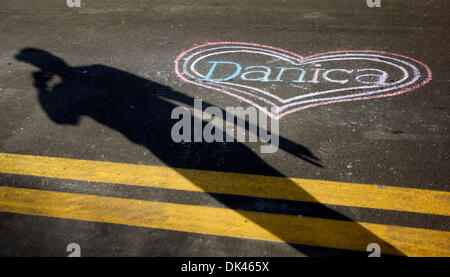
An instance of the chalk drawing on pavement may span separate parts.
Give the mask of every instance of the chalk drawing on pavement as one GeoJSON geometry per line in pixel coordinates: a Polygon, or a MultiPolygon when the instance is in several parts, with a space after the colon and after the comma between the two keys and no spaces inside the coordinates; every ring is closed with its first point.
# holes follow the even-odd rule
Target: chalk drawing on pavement
{"type": "Polygon", "coordinates": [[[402,55],[380,51],[360,50],[327,52],[305,57],[282,49],[253,43],[231,42],[215,42],[196,46],[181,53],[175,60],[175,72],[183,81],[226,94],[248,103],[263,111],[273,118],[280,118],[288,114],[305,109],[327,104],[394,96],[409,92],[426,84],[432,79],[432,73],[428,66],[418,60],[402,55]]]}

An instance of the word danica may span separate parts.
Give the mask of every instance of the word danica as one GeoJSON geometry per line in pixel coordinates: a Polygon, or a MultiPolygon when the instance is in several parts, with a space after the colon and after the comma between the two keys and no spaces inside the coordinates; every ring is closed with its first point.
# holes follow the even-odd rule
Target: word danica
{"type": "MultiPolygon", "coordinates": [[[[361,84],[372,85],[384,85],[388,77],[388,73],[382,70],[373,68],[353,69],[344,69],[340,68],[332,69],[328,69],[316,68],[308,69],[297,67],[275,67],[273,70],[271,67],[259,65],[246,67],[244,68],[238,62],[224,61],[208,61],[211,66],[206,76],[198,81],[209,82],[220,82],[229,81],[237,77],[245,81],[274,82],[279,82],[286,81],[286,74],[296,72],[297,77],[293,74],[289,74],[287,81],[298,83],[308,82],[313,83],[327,82],[334,83],[346,84],[350,78],[361,84]],[[221,67],[232,73],[224,74],[220,74],[214,73],[221,67]],[[347,77],[337,79],[335,75],[344,75],[347,77]]],[[[316,64],[315,67],[320,67],[320,64],[316,64]]]]}
{"type": "Polygon", "coordinates": [[[225,94],[252,105],[273,118],[278,119],[297,111],[322,105],[335,103],[395,96],[418,89],[432,80],[432,74],[430,68],[425,64],[415,59],[402,55],[381,51],[366,50],[334,51],[311,55],[306,57],[283,49],[254,43],[234,42],[212,42],[193,47],[181,53],[175,60],[175,71],[179,78],[185,82],[220,93],[225,94]]]}

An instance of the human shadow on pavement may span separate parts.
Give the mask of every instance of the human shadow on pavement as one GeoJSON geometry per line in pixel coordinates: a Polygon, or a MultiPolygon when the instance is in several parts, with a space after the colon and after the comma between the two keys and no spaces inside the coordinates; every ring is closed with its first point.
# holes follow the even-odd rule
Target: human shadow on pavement
{"type": "MultiPolygon", "coordinates": [[[[171,137],[171,130],[177,120],[171,119],[171,114],[176,105],[167,100],[168,98],[193,106],[194,99],[168,87],[112,67],[96,64],[79,67],[71,67],[62,59],[40,49],[26,48],[16,55],[16,59],[36,67],[40,70],[33,73],[34,84],[41,105],[51,120],[58,124],[66,124],[77,125],[80,116],[87,116],[108,127],[120,132],[132,142],[144,146],[165,164],[177,171],[201,189],[208,191],[200,180],[183,169],[192,169],[283,177],[280,172],[265,162],[244,144],[236,142],[230,143],[212,142],[175,143],[171,137]],[[50,88],[48,83],[56,75],[62,81],[50,88]]],[[[225,206],[234,210],[304,254],[313,256],[340,255],[368,255],[365,248],[369,243],[375,242],[381,245],[381,251],[403,256],[401,252],[349,218],[320,203],[299,186],[287,178],[280,179],[280,188],[306,201],[289,201],[280,203],[276,200],[211,193],[209,194],[225,206]],[[303,244],[291,243],[295,234],[284,232],[282,222],[268,222],[259,212],[284,212],[276,205],[288,205],[295,212],[286,212],[290,215],[301,213],[306,221],[310,218],[324,218],[325,226],[317,231],[345,240],[353,240],[363,242],[358,248],[359,252],[347,251],[332,248],[312,247],[307,245],[321,245],[321,241],[314,241],[317,234],[307,233],[303,244]],[[332,230],[325,222],[335,222],[334,220],[347,224],[345,230],[332,230]],[[349,238],[346,230],[351,230],[358,238],[349,238]]],[[[279,147],[303,160],[316,166],[321,166],[319,161],[308,148],[281,137],[279,147]]],[[[262,176],[250,177],[250,182],[258,182],[262,176]]],[[[309,232],[299,228],[297,232],[309,232]]]]}

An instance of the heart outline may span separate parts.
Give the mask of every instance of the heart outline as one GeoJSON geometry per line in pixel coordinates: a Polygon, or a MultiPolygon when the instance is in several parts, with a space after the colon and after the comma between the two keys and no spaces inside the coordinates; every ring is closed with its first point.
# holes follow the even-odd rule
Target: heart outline
{"type": "MultiPolygon", "coordinates": [[[[185,82],[210,89],[218,91],[231,96],[237,99],[245,102],[257,108],[265,113],[270,117],[274,119],[280,119],[289,114],[302,110],[318,106],[337,103],[373,99],[377,98],[390,97],[398,95],[414,90],[423,86],[432,80],[432,73],[429,67],[425,64],[415,59],[402,55],[383,51],[367,50],[347,50],[331,51],[307,56],[303,56],[296,53],[279,48],[255,43],[237,42],[209,42],[204,44],[198,45],[186,50],[179,54],[175,60],[175,72],[177,76],[185,82]],[[179,70],[180,60],[187,54],[197,49],[204,47],[212,46],[215,45],[233,45],[250,46],[260,48],[264,50],[268,49],[273,50],[298,58],[300,62],[304,62],[316,57],[342,53],[373,53],[390,55],[409,60],[421,65],[427,73],[427,78],[419,83],[414,83],[407,87],[399,90],[384,94],[377,94],[368,96],[364,96],[352,98],[348,98],[319,102],[290,109],[282,113],[275,114],[269,111],[264,107],[247,98],[224,89],[187,79],[179,70]]],[[[391,89],[395,90],[396,88],[391,89]]]]}

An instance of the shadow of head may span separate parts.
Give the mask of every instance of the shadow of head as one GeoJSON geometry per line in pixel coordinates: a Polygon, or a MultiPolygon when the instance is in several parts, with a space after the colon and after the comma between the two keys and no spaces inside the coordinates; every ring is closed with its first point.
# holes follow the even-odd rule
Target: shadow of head
{"type": "Polygon", "coordinates": [[[32,48],[23,48],[19,53],[14,56],[19,61],[25,62],[34,66],[45,72],[51,72],[55,73],[67,69],[66,63],[60,58],[53,55],[46,51],[38,49],[32,48]]]}
{"type": "Polygon", "coordinates": [[[79,104],[76,93],[72,93],[66,89],[58,89],[58,83],[51,88],[49,87],[49,83],[56,75],[62,79],[70,75],[71,68],[66,64],[64,60],[51,54],[48,52],[43,50],[32,48],[25,48],[15,55],[16,60],[30,64],[38,68],[40,70],[33,73],[34,85],[38,92],[38,97],[41,104],[50,118],[55,122],[59,124],[66,124],[77,125],[80,116],[76,105],[79,104]]]}

